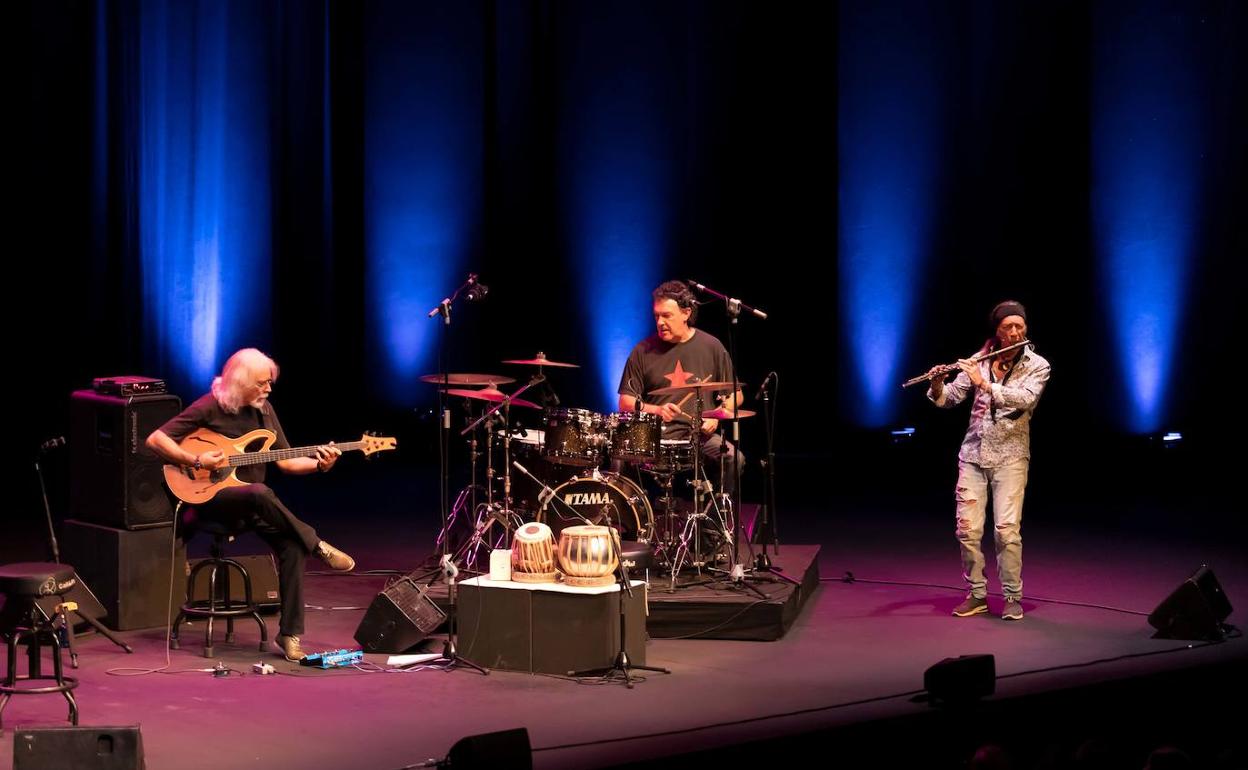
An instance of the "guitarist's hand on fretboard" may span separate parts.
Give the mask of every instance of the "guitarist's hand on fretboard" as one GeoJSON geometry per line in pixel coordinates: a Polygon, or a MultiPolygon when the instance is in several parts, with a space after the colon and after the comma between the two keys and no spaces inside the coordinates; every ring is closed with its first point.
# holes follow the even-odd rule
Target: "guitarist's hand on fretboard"
{"type": "Polygon", "coordinates": [[[317,470],[321,472],[327,472],[332,468],[342,454],[341,450],[332,443],[328,445],[318,447],[316,456],[317,470]]]}

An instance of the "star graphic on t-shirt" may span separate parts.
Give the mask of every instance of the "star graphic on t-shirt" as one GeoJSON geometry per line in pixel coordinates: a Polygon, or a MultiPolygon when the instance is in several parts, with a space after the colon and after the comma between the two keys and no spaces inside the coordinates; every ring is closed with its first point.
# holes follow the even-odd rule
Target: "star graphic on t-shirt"
{"type": "Polygon", "coordinates": [[[684,371],[681,361],[678,359],[674,370],[671,374],[662,375],[670,382],[672,387],[687,385],[690,378],[693,378],[696,382],[697,378],[693,373],[684,371]]]}

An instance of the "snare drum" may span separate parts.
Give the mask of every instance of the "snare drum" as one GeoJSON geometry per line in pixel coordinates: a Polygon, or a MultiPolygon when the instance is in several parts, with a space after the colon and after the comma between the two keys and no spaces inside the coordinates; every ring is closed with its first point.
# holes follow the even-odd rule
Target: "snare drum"
{"type": "Polygon", "coordinates": [[[615,581],[614,572],[619,564],[612,540],[617,535],[607,526],[572,526],[562,530],[559,537],[558,552],[559,563],[563,574],[563,582],[567,585],[581,587],[594,587],[610,585],[615,581]]]}
{"type": "Polygon", "coordinates": [[[554,558],[554,539],[550,527],[540,522],[529,522],[518,529],[515,533],[512,546],[512,580],[518,582],[538,583],[555,581],[556,577],[554,558]]]}
{"type": "Polygon", "coordinates": [[[662,473],[673,473],[693,468],[693,455],[691,443],[688,439],[662,439],[659,448],[655,462],[647,466],[652,470],[662,473]]]}
{"type": "Polygon", "coordinates": [[[610,455],[613,460],[632,463],[655,462],[657,458],[660,444],[662,421],[659,415],[640,412],[626,412],[609,415],[611,430],[610,455]]]}
{"type": "Polygon", "coordinates": [[[553,463],[585,467],[600,465],[604,449],[608,444],[610,438],[608,421],[602,414],[579,408],[547,409],[544,417],[545,423],[543,455],[553,463]]]}

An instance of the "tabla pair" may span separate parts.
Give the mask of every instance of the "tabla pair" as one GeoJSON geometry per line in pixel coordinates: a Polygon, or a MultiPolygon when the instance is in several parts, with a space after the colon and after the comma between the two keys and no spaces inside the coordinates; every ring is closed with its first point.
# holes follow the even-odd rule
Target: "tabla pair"
{"type": "Polygon", "coordinates": [[[534,583],[554,582],[561,574],[563,584],[580,587],[596,587],[610,585],[615,581],[615,571],[618,567],[619,538],[615,531],[606,526],[584,525],[566,527],[560,531],[556,548],[553,531],[543,522],[529,522],[516,531],[512,545],[511,571],[512,581],[534,583]]]}

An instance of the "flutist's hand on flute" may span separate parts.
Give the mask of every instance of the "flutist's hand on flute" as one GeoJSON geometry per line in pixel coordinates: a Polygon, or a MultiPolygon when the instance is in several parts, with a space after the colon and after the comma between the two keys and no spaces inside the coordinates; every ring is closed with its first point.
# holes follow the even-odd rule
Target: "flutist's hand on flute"
{"type": "Polygon", "coordinates": [[[946,377],[952,373],[947,365],[935,365],[927,372],[925,376],[930,379],[930,391],[933,398],[939,399],[943,392],[943,388],[946,377]]]}

